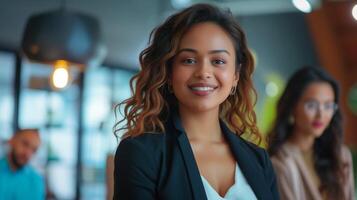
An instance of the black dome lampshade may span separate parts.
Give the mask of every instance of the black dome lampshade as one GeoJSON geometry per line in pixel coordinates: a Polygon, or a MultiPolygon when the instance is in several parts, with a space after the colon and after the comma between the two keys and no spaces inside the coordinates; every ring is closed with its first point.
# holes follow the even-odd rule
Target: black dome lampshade
{"type": "Polygon", "coordinates": [[[86,65],[94,61],[92,60],[102,60],[106,52],[104,46],[101,35],[99,22],[94,17],[84,14],[72,12],[64,9],[59,9],[57,10],[32,15],[29,19],[26,25],[21,46],[24,54],[32,61],[44,63],[53,63],[59,60],[65,60],[71,63],[79,65],[86,65]]]}

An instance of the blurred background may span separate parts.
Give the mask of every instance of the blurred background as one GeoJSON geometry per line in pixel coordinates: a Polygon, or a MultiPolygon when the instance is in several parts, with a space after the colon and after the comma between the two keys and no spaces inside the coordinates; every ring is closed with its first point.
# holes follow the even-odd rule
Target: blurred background
{"type": "MultiPolygon", "coordinates": [[[[110,197],[112,180],[112,158],[118,142],[114,136],[112,129],[115,122],[114,106],[121,101],[130,96],[129,80],[139,69],[138,55],[147,44],[151,30],[172,13],[193,4],[202,2],[214,4],[232,11],[247,34],[249,46],[254,54],[257,63],[254,79],[258,94],[257,110],[259,126],[264,134],[274,118],[275,104],[289,76],[296,70],[304,65],[322,66],[338,80],[342,89],[342,99],[341,106],[345,121],[345,141],[356,156],[357,144],[357,9],[357,1],[348,0],[183,0],[51,0],[0,0],[0,154],[5,151],[7,141],[17,128],[40,128],[43,143],[32,164],[44,174],[50,191],[59,199],[73,199],[98,200],[110,197]],[[34,32],[26,30],[34,25],[29,22],[30,17],[37,14],[61,9],[90,16],[97,24],[94,36],[83,42],[75,36],[68,42],[74,45],[74,51],[62,52],[69,57],[67,62],[54,62],[43,57],[52,55],[54,49],[44,50],[38,54],[38,47],[26,44],[24,36],[33,37],[34,32]],[[72,55],[80,48],[86,56],[72,55]]],[[[64,28],[52,21],[47,23],[52,24],[47,36],[65,34],[64,28]]],[[[43,36],[41,40],[51,40],[43,36]]]]}

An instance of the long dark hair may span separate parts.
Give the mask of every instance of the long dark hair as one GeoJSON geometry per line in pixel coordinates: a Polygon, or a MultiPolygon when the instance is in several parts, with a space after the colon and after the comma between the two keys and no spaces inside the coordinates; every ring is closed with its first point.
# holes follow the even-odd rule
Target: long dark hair
{"type": "Polygon", "coordinates": [[[260,141],[260,135],[256,123],[256,115],[254,111],[254,106],[256,102],[256,92],[253,86],[252,75],[254,68],[254,63],[252,55],[247,47],[246,36],[233,15],[228,11],[222,10],[213,5],[205,4],[196,4],[177,13],[171,16],[161,25],[154,29],[150,36],[149,46],[141,52],[140,57],[141,71],[133,77],[130,84],[133,96],[118,105],[125,104],[124,113],[124,119],[116,124],[115,129],[115,133],[121,130],[125,131],[124,137],[129,136],[135,136],[147,132],[164,132],[164,127],[163,123],[167,118],[167,116],[177,104],[177,100],[172,93],[170,93],[168,84],[172,69],[172,62],[177,52],[182,37],[190,28],[196,24],[206,22],[211,22],[220,26],[230,36],[235,48],[236,58],[236,70],[239,74],[240,78],[235,95],[230,95],[221,106],[220,115],[234,131],[238,135],[245,133],[256,138],[260,141]],[[126,122],[125,127],[118,127],[121,122],[126,122]]]}
{"type": "MultiPolygon", "coordinates": [[[[326,82],[332,86],[335,96],[334,101],[338,106],[340,92],[337,82],[326,72],[320,68],[316,67],[304,67],[299,70],[290,78],[277,106],[277,116],[273,127],[268,136],[268,151],[271,156],[275,155],[277,152],[292,134],[293,125],[289,122],[289,118],[305,90],[308,85],[317,82],[326,82]]],[[[342,188],[343,176],[342,172],[344,164],[340,158],[343,139],[342,120],[341,112],[338,108],[334,114],[330,123],[324,132],[319,138],[315,139],[313,147],[314,165],[316,171],[320,179],[321,183],[320,191],[326,192],[331,199],[341,199],[344,197],[342,188]]]]}

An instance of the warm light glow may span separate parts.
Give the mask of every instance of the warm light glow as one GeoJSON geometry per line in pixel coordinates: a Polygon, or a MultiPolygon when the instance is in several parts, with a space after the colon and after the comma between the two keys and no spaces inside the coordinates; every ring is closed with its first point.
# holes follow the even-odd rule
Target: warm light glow
{"type": "Polygon", "coordinates": [[[278,93],[278,88],[277,84],[273,82],[270,82],[266,85],[265,90],[266,94],[270,97],[275,97],[278,93]]]}
{"type": "Polygon", "coordinates": [[[308,13],[312,11],[312,7],[309,1],[307,0],[292,0],[293,3],[296,8],[305,13],[308,13]]]}
{"type": "Polygon", "coordinates": [[[68,66],[69,68],[68,62],[63,60],[60,60],[55,63],[54,70],[51,77],[52,85],[56,88],[60,89],[64,88],[68,85],[69,81],[69,75],[68,66]]]}
{"type": "Polygon", "coordinates": [[[68,68],[69,64],[66,60],[57,60],[54,65],[56,69],[57,68],[64,67],[68,68]]]}
{"type": "Polygon", "coordinates": [[[357,4],[353,6],[352,11],[352,15],[355,20],[357,20],[357,4]]]}

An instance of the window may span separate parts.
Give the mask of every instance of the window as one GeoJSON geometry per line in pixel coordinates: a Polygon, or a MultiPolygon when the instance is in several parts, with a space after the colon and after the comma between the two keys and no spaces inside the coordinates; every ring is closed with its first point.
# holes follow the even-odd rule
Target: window
{"type": "Polygon", "coordinates": [[[39,166],[45,176],[49,189],[60,199],[75,199],[75,193],[77,154],[77,143],[78,137],[77,133],[78,127],[78,120],[79,90],[76,79],[79,73],[72,72],[74,80],[70,86],[64,90],[56,91],[52,90],[49,83],[49,78],[52,71],[52,66],[28,62],[24,60],[23,64],[21,89],[19,115],[19,124],[20,128],[39,128],[41,131],[42,144],[34,160],[33,164],[39,166]]]}
{"type": "Polygon", "coordinates": [[[130,93],[129,80],[133,76],[133,72],[130,71],[105,67],[101,67],[99,68],[92,68],[87,71],[85,80],[84,105],[84,126],[82,159],[83,157],[83,170],[82,195],[81,199],[104,199],[106,194],[106,180],[105,176],[106,168],[106,160],[108,155],[114,154],[118,143],[115,137],[114,137],[112,129],[115,121],[114,110],[115,104],[129,97],[130,93]]]}
{"type": "MultiPolygon", "coordinates": [[[[14,130],[13,131],[14,98],[14,94],[13,87],[15,75],[15,62],[16,58],[14,53],[0,51],[0,65],[1,69],[0,78],[0,147],[3,147],[5,143],[11,136],[14,130]]],[[[0,148],[0,155],[3,154],[5,149],[0,148]]]]}

